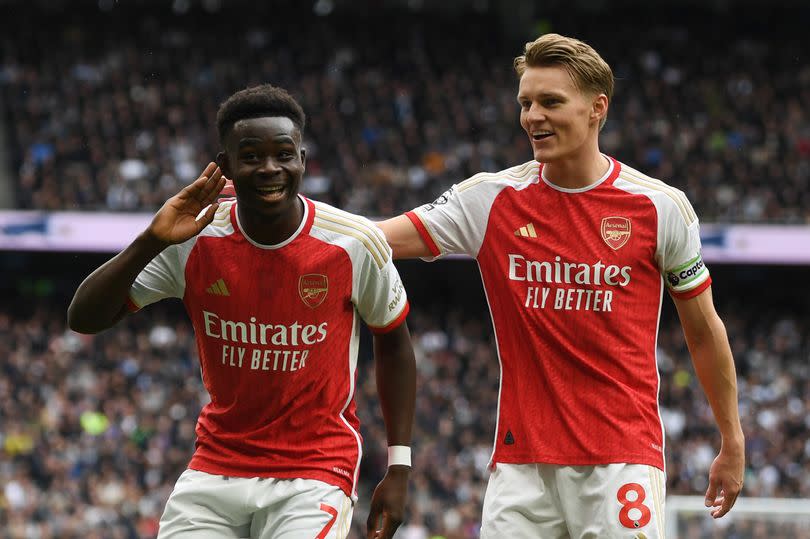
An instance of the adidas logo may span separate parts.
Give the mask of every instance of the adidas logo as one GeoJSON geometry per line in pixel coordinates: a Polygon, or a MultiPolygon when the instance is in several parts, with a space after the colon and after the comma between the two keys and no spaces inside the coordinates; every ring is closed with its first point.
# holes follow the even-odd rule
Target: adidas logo
{"type": "Polygon", "coordinates": [[[206,292],[215,295],[229,296],[230,294],[228,289],[223,279],[221,277],[220,279],[207,288],[206,287],[206,292]]]}
{"type": "Polygon", "coordinates": [[[537,234],[534,227],[533,223],[528,223],[528,224],[514,231],[514,235],[524,237],[537,238],[537,234]]]}

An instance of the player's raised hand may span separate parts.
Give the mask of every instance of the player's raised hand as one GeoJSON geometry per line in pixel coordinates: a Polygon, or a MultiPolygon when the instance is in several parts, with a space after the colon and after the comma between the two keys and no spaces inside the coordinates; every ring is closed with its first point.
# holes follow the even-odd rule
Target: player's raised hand
{"type": "Polygon", "coordinates": [[[156,239],[167,244],[174,244],[183,242],[196,235],[212,221],[218,206],[217,197],[224,187],[226,179],[217,165],[211,161],[205,169],[200,177],[168,200],[164,204],[154,217],[148,229],[149,233],[156,239]]]}
{"type": "Polygon", "coordinates": [[[391,539],[404,518],[405,506],[409,477],[411,467],[396,465],[389,467],[385,476],[376,487],[372,497],[370,511],[367,523],[367,539],[391,539]]]}
{"type": "Polygon", "coordinates": [[[710,512],[713,518],[720,518],[730,511],[742,489],[745,461],[743,450],[725,451],[721,449],[720,453],[714,460],[710,468],[709,477],[709,484],[705,499],[705,506],[713,508],[710,512]]]}

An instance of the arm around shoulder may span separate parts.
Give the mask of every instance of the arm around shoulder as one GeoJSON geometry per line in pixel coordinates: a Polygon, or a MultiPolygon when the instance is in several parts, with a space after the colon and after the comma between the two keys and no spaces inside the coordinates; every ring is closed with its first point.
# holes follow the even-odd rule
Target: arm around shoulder
{"type": "Polygon", "coordinates": [[[383,232],[387,241],[391,248],[395,259],[428,257],[432,256],[430,250],[422,238],[416,226],[408,216],[404,214],[387,220],[375,223],[383,232]]]}

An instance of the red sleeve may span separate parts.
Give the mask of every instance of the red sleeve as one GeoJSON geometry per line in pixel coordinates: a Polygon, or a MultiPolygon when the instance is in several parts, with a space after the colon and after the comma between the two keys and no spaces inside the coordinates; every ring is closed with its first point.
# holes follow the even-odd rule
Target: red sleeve
{"type": "Polygon", "coordinates": [[[401,325],[405,320],[409,312],[409,302],[406,302],[405,306],[395,320],[383,327],[377,327],[369,325],[369,329],[375,334],[384,334],[389,332],[395,329],[401,325]]]}
{"type": "Polygon", "coordinates": [[[132,313],[139,311],[141,309],[132,299],[132,298],[128,296],[126,302],[126,306],[129,312],[132,313]]]}
{"type": "Polygon", "coordinates": [[[699,295],[704,291],[710,286],[712,281],[711,276],[709,276],[705,281],[693,289],[678,293],[671,290],[670,289],[670,293],[673,297],[684,300],[686,299],[690,299],[699,295]]]}

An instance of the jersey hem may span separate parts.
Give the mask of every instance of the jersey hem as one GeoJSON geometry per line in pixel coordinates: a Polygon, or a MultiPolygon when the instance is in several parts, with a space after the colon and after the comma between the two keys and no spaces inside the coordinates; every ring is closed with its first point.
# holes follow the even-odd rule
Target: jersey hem
{"type": "Polygon", "coordinates": [[[256,477],[282,479],[304,479],[317,480],[336,487],[345,493],[348,497],[352,498],[352,484],[348,481],[341,480],[334,475],[324,471],[278,471],[259,473],[245,472],[231,468],[218,466],[212,463],[203,461],[198,457],[193,457],[187,468],[209,474],[230,477],[255,478],[256,477]]]}
{"type": "Polygon", "coordinates": [[[406,303],[399,315],[390,323],[388,325],[380,327],[368,325],[368,326],[372,333],[376,335],[389,333],[401,325],[405,320],[409,312],[410,307],[408,302],[406,300],[406,303]]]}
{"type": "Polygon", "coordinates": [[[663,458],[652,458],[649,456],[640,455],[620,456],[599,456],[578,458],[566,457],[535,457],[527,455],[523,456],[500,457],[496,457],[492,459],[490,466],[493,470],[499,464],[547,464],[565,466],[596,466],[612,464],[632,464],[649,465],[664,471],[664,465],[663,458]]]}
{"type": "Polygon", "coordinates": [[[409,211],[404,214],[411,220],[423,241],[426,245],[431,253],[435,257],[441,255],[441,251],[431,236],[425,224],[417,214],[413,211],[409,211]]]}

